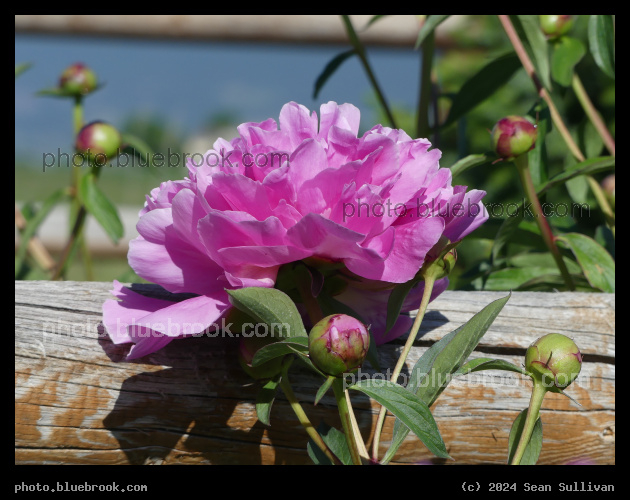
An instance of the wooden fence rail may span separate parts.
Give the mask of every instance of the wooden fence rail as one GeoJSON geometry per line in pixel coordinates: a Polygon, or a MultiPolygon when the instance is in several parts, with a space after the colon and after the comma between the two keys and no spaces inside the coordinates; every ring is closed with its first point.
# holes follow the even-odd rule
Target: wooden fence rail
{"type": "MultiPolygon", "coordinates": [[[[237,339],[207,337],[176,340],[162,350],[134,362],[122,362],[127,348],[113,345],[102,330],[101,308],[111,286],[107,283],[18,281],[15,285],[16,312],[15,349],[15,460],[17,464],[297,464],[311,463],[305,451],[307,438],[280,392],[271,413],[271,428],[256,420],[254,402],[258,386],[243,373],[236,360],[237,339]]],[[[567,391],[582,405],[582,409],[558,394],[548,394],[543,405],[544,443],[539,464],[560,464],[584,457],[598,464],[615,463],[615,341],[614,294],[515,292],[471,357],[494,357],[521,364],[526,347],[540,335],[556,331],[574,338],[585,356],[581,376],[567,391]]],[[[507,372],[491,371],[452,381],[432,409],[454,464],[505,464],[509,429],[518,412],[527,407],[531,386],[522,376],[507,372]]],[[[507,294],[503,292],[445,292],[430,305],[421,334],[408,360],[408,369],[431,344],[469,319],[490,302],[507,294]]],[[[328,395],[316,406],[311,405],[319,380],[297,368],[291,379],[297,394],[315,425],[323,419],[330,424],[340,426],[332,398],[328,395]]],[[[414,463],[428,460],[440,464],[412,434],[400,449],[394,463],[414,463]]],[[[360,394],[352,396],[357,419],[367,441],[379,407],[360,394]]],[[[380,348],[381,365],[392,367],[403,343],[401,339],[380,348]]],[[[169,295],[154,285],[133,285],[135,290],[153,296],[169,295]]],[[[393,419],[388,416],[382,442],[384,452],[392,435],[393,419]]]]}

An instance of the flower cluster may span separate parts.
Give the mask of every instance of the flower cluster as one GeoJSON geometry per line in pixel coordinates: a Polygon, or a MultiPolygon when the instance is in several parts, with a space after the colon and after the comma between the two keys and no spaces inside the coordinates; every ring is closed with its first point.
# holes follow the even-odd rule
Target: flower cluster
{"type": "MultiPolygon", "coordinates": [[[[138,275],[174,293],[183,292],[196,295],[178,303],[144,297],[116,283],[113,293],[118,299],[104,303],[104,325],[115,343],[134,342],[127,359],[140,357],[161,348],[174,338],[202,333],[228,313],[231,307],[226,290],[247,287],[273,287],[282,265],[306,259],[335,264],[347,285],[339,289],[335,299],[355,309],[370,325],[378,345],[407,332],[411,320],[403,315],[385,335],[386,303],[394,285],[412,280],[425,261],[427,254],[439,241],[458,241],[488,219],[481,201],[486,192],[451,185],[451,170],[439,167],[440,153],[425,139],[411,139],[405,132],[377,125],[358,137],[360,112],[353,105],[330,102],[321,106],[319,118],[303,106],[292,102],[282,107],[278,124],[273,118],[259,123],[244,123],[238,127],[239,136],[230,141],[218,139],[202,161],[188,160],[188,179],[164,182],[148,196],[137,226],[139,236],[130,243],[128,262],[138,275]],[[368,210],[392,205],[400,210],[368,210]]],[[[423,288],[422,282],[409,294],[402,311],[417,308],[423,288]]],[[[446,277],[435,284],[434,298],[448,286],[446,277]]]]}

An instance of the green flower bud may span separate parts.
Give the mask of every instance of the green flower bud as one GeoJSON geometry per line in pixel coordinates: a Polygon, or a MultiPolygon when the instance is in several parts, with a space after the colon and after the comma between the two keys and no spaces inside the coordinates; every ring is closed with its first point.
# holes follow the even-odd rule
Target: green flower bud
{"type": "Polygon", "coordinates": [[[79,132],[77,136],[75,145],[77,152],[83,154],[99,165],[103,165],[107,159],[118,154],[122,144],[122,139],[118,130],[111,125],[100,121],[95,121],[84,126],[79,132]]]}
{"type": "Polygon", "coordinates": [[[570,15],[540,15],[539,17],[542,30],[547,37],[552,40],[558,38],[567,33],[572,28],[574,21],[574,16],[570,15]]]}
{"type": "Polygon", "coordinates": [[[548,387],[554,386],[559,389],[563,389],[570,385],[577,377],[581,369],[582,361],[582,356],[577,346],[569,337],[556,333],[543,336],[536,341],[526,350],[526,370],[541,380],[548,387]]]}
{"type": "Polygon", "coordinates": [[[340,376],[344,373],[350,372],[361,365],[367,355],[370,337],[366,327],[359,321],[353,317],[342,314],[334,314],[326,317],[319,321],[312,329],[309,335],[309,354],[312,362],[324,373],[334,376],[340,376]]]}
{"type": "Polygon", "coordinates": [[[59,87],[68,94],[83,95],[90,93],[96,89],[97,85],[97,78],[94,72],[86,66],[81,63],[76,63],[65,69],[60,78],[59,83],[59,87]]]}
{"type": "Polygon", "coordinates": [[[493,148],[502,159],[510,160],[525,153],[534,148],[537,136],[536,126],[522,117],[512,115],[502,119],[496,123],[491,133],[493,148]]]}
{"type": "Polygon", "coordinates": [[[263,347],[278,340],[271,337],[241,337],[240,341],[238,354],[239,362],[244,371],[254,379],[264,379],[271,378],[281,372],[283,357],[278,357],[273,359],[254,368],[251,363],[257,351],[263,347]]]}

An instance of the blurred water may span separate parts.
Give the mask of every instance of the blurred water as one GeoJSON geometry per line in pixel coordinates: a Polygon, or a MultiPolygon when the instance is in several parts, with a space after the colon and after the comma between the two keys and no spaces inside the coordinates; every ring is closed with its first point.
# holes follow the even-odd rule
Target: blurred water
{"type": "MultiPolygon", "coordinates": [[[[293,100],[313,109],[330,100],[353,103],[362,110],[362,129],[374,126],[377,116],[370,105],[371,89],[357,58],[347,60],[325,86],[317,100],[312,99],[314,82],[328,61],[348,46],[292,46],[243,43],[149,41],[109,38],[61,37],[17,34],[15,38],[15,63],[30,62],[34,65],[16,80],[15,105],[15,148],[17,157],[40,161],[44,152],[69,151],[72,143],[71,105],[68,100],[34,96],[39,89],[55,86],[62,69],[75,62],[83,62],[95,70],[105,87],[86,99],[85,121],[101,119],[119,126],[132,114],[158,114],[164,116],[172,127],[188,137],[198,132],[213,114],[228,112],[237,116],[240,121],[258,121],[277,116],[283,103],[293,100]]],[[[414,108],[416,104],[420,56],[410,49],[368,49],[378,79],[392,103],[414,108]]]]}

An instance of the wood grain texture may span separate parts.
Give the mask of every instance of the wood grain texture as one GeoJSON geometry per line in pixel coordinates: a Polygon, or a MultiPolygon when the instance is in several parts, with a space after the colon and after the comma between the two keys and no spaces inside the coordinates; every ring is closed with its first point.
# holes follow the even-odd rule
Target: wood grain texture
{"type": "MultiPolygon", "coordinates": [[[[244,374],[236,361],[237,338],[205,338],[177,339],[162,350],[132,362],[123,361],[128,347],[112,345],[101,325],[101,307],[112,285],[107,283],[16,281],[15,402],[15,462],[21,464],[310,464],[305,451],[307,437],[279,392],[271,414],[271,428],[256,421],[254,402],[259,385],[244,374]]],[[[585,457],[599,464],[612,464],[615,460],[615,321],[614,294],[515,292],[471,357],[496,357],[520,364],[528,344],[545,333],[558,332],[573,337],[585,356],[581,375],[567,391],[584,407],[580,408],[558,394],[548,394],[543,405],[544,446],[538,463],[559,464],[585,457]]],[[[452,381],[433,407],[434,416],[455,464],[505,464],[509,429],[515,417],[528,403],[531,387],[521,375],[489,370],[452,381]]],[[[418,339],[401,379],[431,344],[463,323],[492,301],[506,295],[502,292],[445,292],[431,304],[418,339]]],[[[331,393],[316,406],[311,405],[320,380],[297,367],[291,371],[291,381],[311,420],[340,426],[331,393]]],[[[394,463],[440,462],[411,434],[398,452],[394,463]]],[[[368,439],[379,407],[361,394],[352,394],[353,403],[364,438],[368,439]]],[[[393,366],[404,339],[379,348],[382,367],[393,366]]],[[[149,295],[176,298],[153,285],[133,285],[135,290],[149,295]]],[[[392,436],[393,418],[388,417],[381,446],[384,453],[392,436]]]]}

